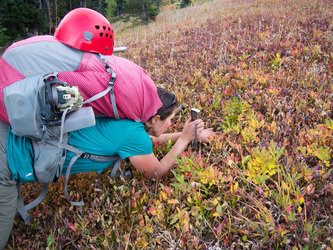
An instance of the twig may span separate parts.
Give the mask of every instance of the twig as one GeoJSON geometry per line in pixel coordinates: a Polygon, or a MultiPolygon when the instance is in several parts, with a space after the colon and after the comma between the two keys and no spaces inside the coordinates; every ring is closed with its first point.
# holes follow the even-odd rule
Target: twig
{"type": "Polygon", "coordinates": [[[134,220],[134,216],[132,219],[132,223],[129,235],[126,245],[125,250],[127,250],[130,240],[130,236],[133,228],[134,220]]]}

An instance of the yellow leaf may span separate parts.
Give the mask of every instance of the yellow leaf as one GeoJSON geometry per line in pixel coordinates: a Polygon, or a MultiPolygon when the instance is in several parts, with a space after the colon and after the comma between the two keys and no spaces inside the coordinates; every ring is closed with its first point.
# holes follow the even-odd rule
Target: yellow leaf
{"type": "Polygon", "coordinates": [[[300,204],[304,203],[304,198],[302,196],[299,201],[300,204]]]}
{"type": "Polygon", "coordinates": [[[283,236],[290,231],[287,230],[285,230],[281,232],[281,236],[283,237],[283,236]]]}
{"type": "Polygon", "coordinates": [[[276,95],[277,94],[280,92],[276,89],[269,89],[269,92],[276,95]]]}
{"type": "Polygon", "coordinates": [[[236,184],[231,184],[230,190],[232,194],[235,194],[237,192],[238,186],[238,182],[234,183],[236,184]]]}
{"type": "Polygon", "coordinates": [[[163,191],[159,192],[161,193],[162,197],[163,200],[167,199],[167,193],[163,191]]]}
{"type": "Polygon", "coordinates": [[[239,186],[238,182],[236,182],[234,187],[235,193],[238,189],[238,185],[239,186]]]}
{"type": "Polygon", "coordinates": [[[285,190],[288,190],[288,188],[287,184],[283,181],[282,180],[282,185],[285,190]]]}
{"type": "Polygon", "coordinates": [[[302,211],[302,209],[299,205],[298,207],[298,212],[301,213],[302,211]]]}
{"type": "Polygon", "coordinates": [[[145,192],[143,196],[140,200],[140,203],[144,203],[143,202],[146,198],[146,194],[145,192]]]}
{"type": "Polygon", "coordinates": [[[167,201],[169,205],[170,204],[177,204],[180,202],[176,199],[172,199],[167,201]]]}

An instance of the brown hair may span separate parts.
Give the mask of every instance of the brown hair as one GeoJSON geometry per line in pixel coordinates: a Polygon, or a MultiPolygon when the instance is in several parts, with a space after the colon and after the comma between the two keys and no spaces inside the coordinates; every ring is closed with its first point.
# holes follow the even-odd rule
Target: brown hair
{"type": "MultiPolygon", "coordinates": [[[[165,120],[168,117],[174,112],[175,108],[179,106],[179,104],[176,95],[173,93],[164,88],[165,87],[158,86],[157,88],[157,92],[160,99],[163,105],[162,106],[157,112],[154,116],[157,115],[159,115],[161,120],[165,120]]],[[[149,119],[150,120],[152,117],[149,119]]]]}

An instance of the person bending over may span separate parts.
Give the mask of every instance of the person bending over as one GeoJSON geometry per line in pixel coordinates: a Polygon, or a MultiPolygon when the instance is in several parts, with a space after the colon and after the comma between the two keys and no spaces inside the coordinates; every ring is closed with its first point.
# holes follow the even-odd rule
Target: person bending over
{"type": "MultiPolygon", "coordinates": [[[[175,165],[175,157],[184,151],[190,142],[195,139],[195,127],[197,124],[197,137],[200,142],[210,142],[214,136],[214,131],[210,128],[205,130],[203,121],[199,119],[191,122],[190,119],[184,124],[182,132],[176,133],[164,134],[171,124],[179,105],[177,98],[174,94],[162,87],[158,87],[157,91],[162,103],[156,114],[143,123],[127,119],[118,120],[113,118],[100,118],[96,119],[96,125],[69,133],[68,144],[84,151],[87,153],[108,156],[118,156],[122,159],[128,158],[134,167],[146,177],[150,179],[158,180],[168,174],[175,165]],[[152,141],[164,143],[170,139],[176,143],[171,149],[161,160],[157,159],[153,152],[153,146],[152,141]]],[[[29,138],[16,136],[9,129],[9,125],[1,121],[0,126],[0,226],[0,249],[4,248],[10,234],[14,220],[19,192],[17,183],[18,179],[19,169],[22,164],[30,164],[33,172],[33,150],[29,138]]],[[[101,171],[110,167],[110,162],[96,162],[89,159],[79,158],[74,164],[71,169],[71,174],[93,171],[101,171]]],[[[69,163],[74,154],[73,152],[67,151],[66,158],[62,172],[63,176],[65,174],[69,163]]]]}

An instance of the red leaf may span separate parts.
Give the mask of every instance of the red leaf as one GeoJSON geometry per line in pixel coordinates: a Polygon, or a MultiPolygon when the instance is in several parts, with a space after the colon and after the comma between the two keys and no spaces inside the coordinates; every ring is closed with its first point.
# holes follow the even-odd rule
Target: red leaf
{"type": "Polygon", "coordinates": [[[216,229],[216,233],[219,235],[222,229],[222,225],[220,224],[216,229]]]}
{"type": "Polygon", "coordinates": [[[76,230],[75,226],[71,223],[67,223],[68,227],[75,232],[76,232],[76,230]]]}
{"type": "Polygon", "coordinates": [[[288,214],[291,210],[291,205],[287,206],[286,209],[287,212],[288,214]]]}

